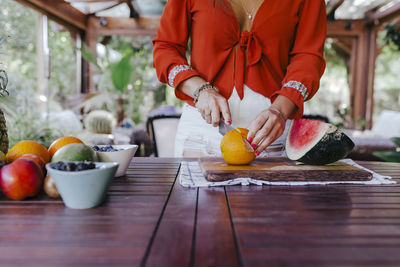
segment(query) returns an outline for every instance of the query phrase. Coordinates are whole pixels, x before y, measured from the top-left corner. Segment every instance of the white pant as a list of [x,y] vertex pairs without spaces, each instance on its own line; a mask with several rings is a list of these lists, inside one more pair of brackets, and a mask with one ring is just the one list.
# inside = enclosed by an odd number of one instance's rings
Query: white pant
[[[175,157],[182,157],[221,156],[220,145],[222,137],[217,128],[207,123],[201,116],[197,109],[187,104],[185,104],[182,110],[182,115],[178,127],[175,142]],[[271,104],[269,99],[251,90],[245,84],[244,89],[244,97],[241,101],[235,89],[235,87],[231,96],[228,101],[232,119],[232,125],[235,127],[247,128],[252,120],[263,110],[267,109]],[[284,147],[289,121],[286,125],[285,131],[272,145],[282,144]],[[284,151],[266,153],[265,151],[259,156],[286,156]]]

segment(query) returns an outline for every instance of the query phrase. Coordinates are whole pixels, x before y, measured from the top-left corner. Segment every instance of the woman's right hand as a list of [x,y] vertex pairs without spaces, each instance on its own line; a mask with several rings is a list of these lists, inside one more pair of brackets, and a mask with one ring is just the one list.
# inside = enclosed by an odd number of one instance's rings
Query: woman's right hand
[[[227,124],[231,124],[231,115],[228,103],[225,97],[218,93],[218,91],[210,88],[206,88],[201,90],[197,99],[196,107],[200,113],[202,117],[208,124],[212,124],[213,126],[217,126],[222,118]],[[178,89],[180,91],[188,95],[189,96],[194,97],[194,91],[202,85],[206,83],[204,79],[198,76],[194,76],[182,82]]]
[[196,107],[199,111],[202,117],[208,124],[212,124],[215,128],[217,126],[222,118],[227,124],[231,124],[231,115],[228,103],[225,97],[218,93],[217,90],[211,89],[206,89],[201,91],[200,91],[197,104],[196,102]]

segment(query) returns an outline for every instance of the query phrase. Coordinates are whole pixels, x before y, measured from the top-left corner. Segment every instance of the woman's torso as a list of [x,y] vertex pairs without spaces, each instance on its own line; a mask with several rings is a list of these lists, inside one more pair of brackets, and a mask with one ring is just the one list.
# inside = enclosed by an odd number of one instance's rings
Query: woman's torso
[[[237,83],[239,76],[243,76],[243,82],[255,91],[267,97],[280,88],[289,60],[290,49],[293,44],[301,0],[282,0],[278,1],[266,0],[259,7],[252,24],[250,30],[241,31],[239,21],[235,13],[227,0],[223,0],[221,5],[218,0],[191,0],[191,7],[192,22],[191,27],[191,65],[209,80],[215,84],[226,98],[230,97],[233,86],[240,87]],[[235,53],[236,46],[245,47],[245,67],[242,63],[238,64],[240,51]]]

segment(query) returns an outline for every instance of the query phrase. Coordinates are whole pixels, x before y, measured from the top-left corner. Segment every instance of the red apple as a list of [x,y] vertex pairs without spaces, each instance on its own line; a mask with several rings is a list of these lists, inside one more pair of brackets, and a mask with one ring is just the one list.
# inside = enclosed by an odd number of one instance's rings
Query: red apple
[[36,196],[40,191],[42,185],[43,179],[43,172],[36,162],[30,159],[24,158],[20,158],[15,160],[10,164],[3,166],[0,171],[0,186],[4,194],[10,198],[16,200],[21,200],[30,197]]

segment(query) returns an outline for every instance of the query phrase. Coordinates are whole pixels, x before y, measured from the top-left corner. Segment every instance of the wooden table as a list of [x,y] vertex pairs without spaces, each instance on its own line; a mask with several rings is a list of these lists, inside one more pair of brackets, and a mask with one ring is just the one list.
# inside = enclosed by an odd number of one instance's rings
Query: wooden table
[[[76,210],[65,208],[61,200],[53,200],[43,195],[27,201],[10,201],[2,195],[0,199],[0,266],[75,266],[79,265],[114,266],[337,266],[400,266],[400,184],[375,186],[357,185],[303,186],[239,186],[212,188],[190,189],[181,187],[176,179],[180,164],[179,159],[135,158],[126,177],[116,178],[111,186],[107,200],[101,207],[85,210]],[[359,163],[382,174],[390,175],[400,183],[400,164],[371,162]]]

